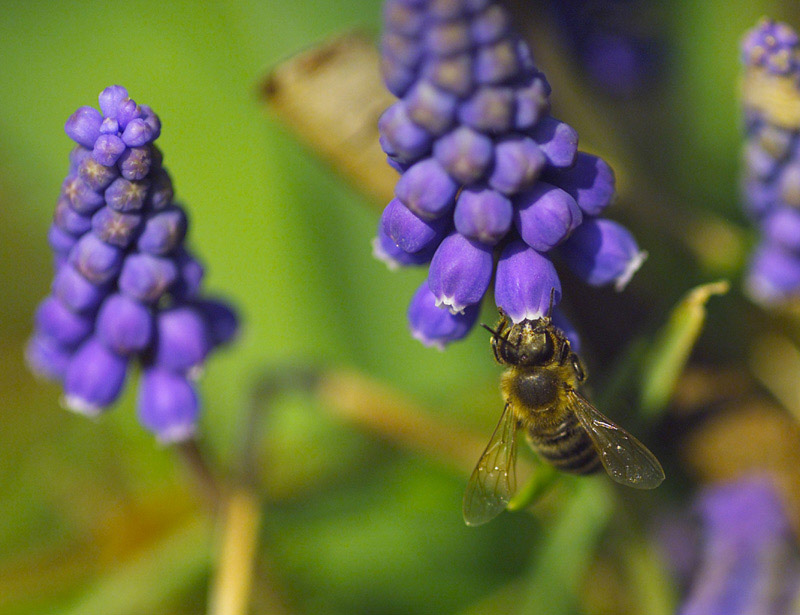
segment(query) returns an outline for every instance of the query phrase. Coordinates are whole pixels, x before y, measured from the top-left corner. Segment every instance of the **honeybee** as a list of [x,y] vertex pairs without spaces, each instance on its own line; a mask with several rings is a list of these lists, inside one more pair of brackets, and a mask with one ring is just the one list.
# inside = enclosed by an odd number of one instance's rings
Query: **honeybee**
[[516,433],[524,427],[529,445],[544,460],[560,470],[577,474],[590,474],[603,468],[614,481],[637,489],[653,489],[664,480],[664,472],[657,458],[634,437],[608,419],[576,390],[586,379],[586,372],[564,333],[554,326],[549,316],[513,324],[501,310],[501,319],[495,330],[483,325],[492,334],[491,343],[496,360],[507,367],[502,377],[501,385],[505,406],[498,424],[469,481],[463,500],[463,514],[466,525],[475,526],[488,522],[504,510],[515,491]]

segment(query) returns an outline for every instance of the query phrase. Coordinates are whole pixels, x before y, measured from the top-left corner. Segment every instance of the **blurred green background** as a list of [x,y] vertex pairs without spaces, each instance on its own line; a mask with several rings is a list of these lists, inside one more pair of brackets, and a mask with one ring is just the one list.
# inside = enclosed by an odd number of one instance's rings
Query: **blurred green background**
[[[0,613],[203,613],[218,535],[175,452],[158,446],[135,422],[132,386],[118,405],[95,422],[60,409],[58,387],[36,381],[23,365],[22,352],[36,305],[49,291],[51,260],[45,237],[71,147],[62,127],[79,105],[94,105],[102,88],[117,83],[158,113],[164,126],[159,142],[179,198],[191,216],[190,243],[207,267],[206,288],[237,303],[244,319],[240,340],[210,361],[203,379],[202,443],[223,470],[234,463],[250,390],[261,372],[287,363],[348,365],[424,404],[433,416],[489,436],[501,409],[495,366],[480,331],[442,353],[423,347],[408,335],[404,308],[424,274],[420,271],[389,272],[370,255],[378,208],[333,173],[261,106],[256,86],[271,66],[325,38],[355,26],[378,32],[381,6],[377,0],[243,1],[221,2],[3,2],[0,6],[0,557]],[[460,507],[466,476],[335,421],[305,395],[290,395],[268,411],[258,432],[265,450],[262,529],[254,593],[255,613],[274,591],[293,613],[354,613],[581,612],[579,582],[605,519],[614,514],[607,490],[595,481],[565,484],[573,498],[540,515],[510,514],[479,530],[464,527]],[[535,57],[554,85],[554,109],[559,109],[559,88],[580,87],[617,113],[608,122],[626,153],[607,149],[591,116],[559,114],[613,162],[626,157],[689,210],[708,211],[741,225],[736,194],[741,124],[737,99],[739,38],[764,13],[800,26],[800,12],[787,2],[676,1],[657,8],[653,31],[666,43],[668,62],[652,90],[622,102],[548,66],[532,40]],[[652,258],[622,298],[609,291],[590,291],[573,306],[596,384],[608,377],[611,362],[636,335],[653,333],[664,321],[670,306],[692,285],[729,272],[726,265],[678,269],[677,248],[622,208],[618,214],[640,232]],[[691,489],[680,479],[657,496],[625,495],[639,506],[685,506]],[[625,329],[598,305],[621,306],[627,302],[640,312]],[[630,552],[655,565],[646,545],[635,540]],[[651,435],[654,450],[669,461],[674,451]],[[620,168],[620,181],[634,187],[639,178]],[[703,356],[721,355],[707,339]]]

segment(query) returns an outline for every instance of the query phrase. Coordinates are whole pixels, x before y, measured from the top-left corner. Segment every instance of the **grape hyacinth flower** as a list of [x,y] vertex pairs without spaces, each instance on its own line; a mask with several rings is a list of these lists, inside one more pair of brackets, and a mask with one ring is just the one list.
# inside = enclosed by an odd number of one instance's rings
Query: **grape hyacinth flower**
[[63,384],[63,403],[69,410],[95,417],[119,398],[133,362],[138,360],[142,373],[139,384],[138,413],[140,422],[162,442],[183,441],[194,434],[200,407],[194,383],[210,351],[234,338],[239,320],[228,303],[204,296],[201,290],[203,267],[185,245],[188,222],[184,208],[173,201],[172,181],[162,162],[162,155],[155,143],[161,128],[159,119],[148,106],[135,103],[122,86],[110,86],[99,94],[100,111],[88,106],[81,107],[66,121],[65,132],[78,145],[70,154],[69,173],[63,183],[48,238],[55,255],[55,273],[51,294],[37,308],[35,330],[25,352],[32,371]]
[[548,3],[566,44],[575,54],[587,76],[608,94],[617,97],[631,96],[643,92],[649,81],[663,69],[665,47],[652,26],[659,4],[651,0],[555,0]]
[[[535,67],[526,43],[514,32],[507,10],[492,0],[386,0],[384,12],[385,28],[382,38],[382,71],[387,88],[399,99],[379,119],[380,142],[389,163],[400,175],[393,199],[384,210],[373,245],[375,255],[391,267],[429,264],[428,277],[413,297],[408,313],[413,336],[427,345],[442,347],[465,336],[476,322],[480,304],[494,279],[494,301],[514,322],[542,317],[561,300],[561,284],[552,259],[555,254],[588,284],[624,286],[645,258],[628,229],[601,216],[614,195],[615,179],[612,168],[599,157],[579,151],[577,131],[550,115],[550,87],[544,75]],[[573,329],[555,312],[566,329]]]
[[800,297],[800,37],[787,25],[764,18],[758,25],[747,33],[742,44],[742,55],[745,72],[742,89],[746,136],[743,152],[743,169],[742,187],[745,210],[760,230],[761,240],[752,257],[746,279],[746,290],[754,300],[765,305],[773,305]]
[[796,612],[792,607],[796,600],[800,586],[800,560],[785,511],[774,486],[766,476],[743,477],[734,482],[713,487],[703,493],[698,506],[701,519],[703,537],[700,561],[687,600],[679,611],[680,615],[782,615]]

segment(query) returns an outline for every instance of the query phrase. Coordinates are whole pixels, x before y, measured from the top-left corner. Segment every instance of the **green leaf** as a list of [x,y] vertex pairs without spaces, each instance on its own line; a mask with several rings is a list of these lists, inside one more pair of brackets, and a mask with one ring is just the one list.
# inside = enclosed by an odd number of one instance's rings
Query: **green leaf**
[[135,615],[155,612],[167,602],[176,598],[206,575],[211,565],[211,526],[205,519],[197,518],[177,530],[132,561],[128,562],[97,581],[86,593],[67,609],[61,611],[61,615]]
[[513,512],[525,509],[537,501],[540,497],[546,493],[559,477],[564,476],[551,465],[545,463],[541,463],[536,466],[533,473],[525,485],[509,502],[507,506],[507,510]]
[[631,537],[623,543],[623,555],[632,597],[637,605],[637,612],[653,615],[670,615],[676,611],[677,603],[677,592],[655,544],[640,535]]
[[550,615],[564,615],[577,612],[578,594],[581,582],[592,559],[598,539],[610,519],[613,508],[613,494],[611,486],[605,477],[577,479],[574,491],[554,525],[550,528],[542,544],[538,545],[530,571],[527,595],[520,613],[546,613]]
[[699,336],[706,318],[706,304],[711,296],[725,294],[729,289],[729,283],[726,279],[716,282],[698,286],[689,291],[673,310],[667,322],[657,336],[643,362],[641,397],[640,405],[642,414],[649,417],[655,416],[665,408],[673,392],[679,377]]

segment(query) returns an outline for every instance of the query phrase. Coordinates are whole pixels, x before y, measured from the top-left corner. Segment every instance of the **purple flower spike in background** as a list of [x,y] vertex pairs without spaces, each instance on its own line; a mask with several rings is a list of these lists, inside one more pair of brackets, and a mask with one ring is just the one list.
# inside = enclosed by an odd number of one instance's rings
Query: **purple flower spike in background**
[[754,301],[767,305],[775,305],[800,298],[800,249],[798,211],[800,204],[800,106],[800,38],[788,25],[765,19],[747,33],[742,43],[742,57],[745,71],[742,94],[745,117],[746,138],[743,150],[743,203],[745,210],[760,230],[761,242],[751,259],[745,283],[746,290]]
[[[391,266],[430,264],[426,293],[419,289],[408,312],[413,335],[424,343],[440,347],[465,336],[474,324],[476,311],[495,277],[495,302],[515,322],[544,316],[561,298],[561,282],[547,252],[563,244],[567,260],[590,285],[616,284],[619,290],[641,263],[642,254],[631,234],[618,224],[594,219],[613,201],[615,174],[605,160],[578,150],[578,134],[572,127],[550,115],[550,85],[534,64],[527,46],[511,27],[512,21],[502,5],[491,0],[385,0],[382,66],[386,86],[400,99],[383,112],[378,124],[381,145],[390,165],[400,174],[393,199],[384,212],[374,244],[374,254]],[[597,241],[596,233],[580,233],[583,224],[614,228]]]
[[154,141],[161,132],[160,120],[149,108],[130,99],[124,87],[110,86],[99,95],[101,113],[90,107],[82,107],[68,119],[64,130],[78,145],[71,154],[71,172],[62,186],[48,240],[56,255],[56,270],[51,295],[42,302],[36,314],[36,330],[25,351],[29,365],[38,375],[63,382],[65,406],[82,414],[97,415],[115,402],[122,393],[132,360],[138,359],[144,369],[139,398],[140,423],[164,442],[178,441],[193,436],[199,412],[199,400],[189,379],[196,376],[211,349],[233,339],[239,322],[235,311],[223,301],[203,299],[200,293],[203,268],[184,245],[188,222],[183,208],[172,201],[173,188]]
[[698,506],[702,523],[703,539],[701,560],[687,600],[680,610],[678,615],[781,615],[795,611],[791,607],[800,582],[800,559],[784,508],[776,490],[768,476],[752,476],[739,479],[735,482],[710,488],[703,493]]

